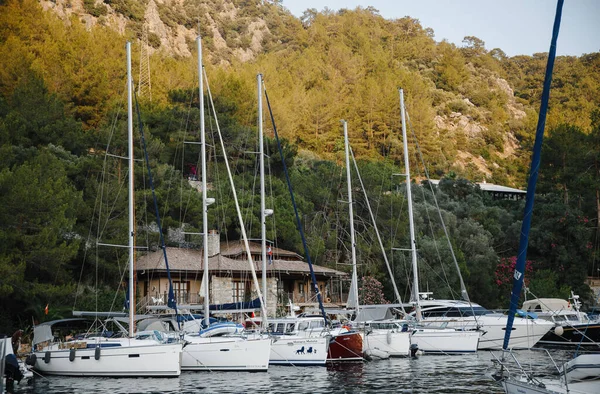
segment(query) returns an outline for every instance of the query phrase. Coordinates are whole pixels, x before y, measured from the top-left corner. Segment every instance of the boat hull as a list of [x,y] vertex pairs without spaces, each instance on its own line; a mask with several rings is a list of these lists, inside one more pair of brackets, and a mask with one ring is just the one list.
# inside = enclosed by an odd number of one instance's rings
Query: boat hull
[[[473,318],[466,319],[446,318],[424,319],[422,323],[436,326],[446,325],[451,328],[460,329],[467,331],[471,331],[475,330],[479,327],[485,333],[479,338],[478,350],[485,350],[502,349],[506,328],[507,316],[498,314],[500,315],[489,315],[479,316],[476,322]],[[542,339],[543,336],[554,326],[553,323],[538,319],[536,320],[520,318],[515,318],[510,339],[508,348],[517,349],[527,349],[531,348]]]
[[406,357],[410,356],[411,332],[401,332],[393,330],[379,329],[374,329],[365,333],[363,344],[363,352],[371,358],[382,358],[380,352],[388,353],[388,357]]
[[577,346],[592,346],[597,349],[600,342],[600,324],[577,324],[579,325],[566,326],[562,326],[563,333],[559,336],[553,329],[543,336],[537,345],[543,347],[568,347],[566,348]]
[[270,338],[263,338],[249,339],[244,337],[238,336],[203,337],[191,335],[187,335],[183,337],[188,343],[183,347],[181,369],[185,371],[268,371],[271,342]]
[[548,390],[548,388],[537,386],[527,382],[512,379],[508,379],[501,382],[506,394],[549,394],[560,393],[561,391]]
[[291,366],[308,365],[314,365],[323,366],[326,364],[329,341],[329,337],[302,338],[296,335],[278,335],[272,337],[271,348],[269,362],[272,365],[287,365]]
[[418,350],[424,353],[456,354],[473,353],[477,351],[481,333],[480,331],[461,331],[449,329],[440,329],[420,328],[415,330],[410,341],[418,346]]
[[363,361],[363,338],[361,333],[356,331],[349,331],[332,336],[329,345],[327,360],[329,362]]
[[583,354],[576,357],[565,364],[566,375],[568,382],[575,382],[588,379],[595,380],[600,376],[600,354]]
[[99,352],[97,352],[95,344],[91,344],[84,348],[62,348],[57,344],[42,350],[34,352],[36,358],[34,370],[39,373],[46,375],[81,376],[130,377],[176,377],[180,375],[181,369],[182,344],[144,344],[135,340],[129,341],[125,340],[119,345],[113,341],[100,343]]

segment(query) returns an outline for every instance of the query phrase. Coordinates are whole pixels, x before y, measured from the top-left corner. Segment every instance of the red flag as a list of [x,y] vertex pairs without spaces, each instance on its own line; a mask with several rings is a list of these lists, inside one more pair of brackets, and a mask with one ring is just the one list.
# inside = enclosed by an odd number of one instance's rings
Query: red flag
[[47,314],[48,316],[49,308],[49,304],[47,304],[44,310],[46,316]]

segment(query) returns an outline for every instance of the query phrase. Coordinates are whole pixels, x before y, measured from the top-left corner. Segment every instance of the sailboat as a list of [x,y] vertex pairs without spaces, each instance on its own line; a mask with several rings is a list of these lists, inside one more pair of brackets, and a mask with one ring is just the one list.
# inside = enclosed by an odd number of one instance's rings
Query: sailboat
[[414,327],[414,332],[411,337],[411,343],[417,345],[418,349],[425,353],[440,353],[444,354],[453,353],[469,353],[476,352],[478,347],[481,331],[465,330],[459,330],[452,328],[436,328],[433,326],[425,324],[421,313],[417,255],[412,201],[410,172],[406,126],[404,99],[403,89],[399,89],[400,100],[402,127],[403,144],[405,167],[406,188],[410,233],[410,248],[412,260],[413,278],[413,290],[412,299],[415,310],[414,316],[416,323]]
[[312,338],[319,337],[325,337],[329,338],[329,346],[327,352],[327,362],[364,361],[362,347],[363,339],[361,333],[348,327],[332,327],[331,321],[327,316],[323,303],[323,298],[318,286],[310,255],[296,203],[292,186],[277,129],[266,89],[264,89],[265,96],[273,128],[275,139],[277,143],[292,204],[294,211],[297,227],[299,231],[311,276],[311,281],[321,314],[313,315],[303,313],[298,316],[293,316],[293,308],[290,308],[291,312],[290,319],[297,319],[296,331],[303,336]]
[[[547,351],[546,352],[559,374],[558,378],[540,377],[535,373],[524,368],[510,348],[510,340],[512,333],[513,321],[524,280],[526,258],[528,246],[529,233],[533,211],[535,192],[539,167],[553,68],[556,51],[556,47],[564,0],[558,0],[546,70],[532,159],[518,253],[517,263],[515,267],[512,293],[506,331],[502,348],[502,356],[494,361],[500,366],[500,371],[492,376],[501,383],[506,393],[510,394],[517,393],[527,394],[534,393],[560,394],[565,393],[577,393],[594,394],[600,392],[600,354],[578,355],[568,362],[561,368],[557,367],[555,362]],[[507,360],[507,354],[511,356],[516,365],[516,372]]]
[[[405,357],[410,355],[411,338],[412,330],[409,331],[407,326],[392,320],[381,320],[377,321],[362,317],[368,314],[361,314],[358,295],[358,287],[356,259],[356,249],[354,223],[353,202],[350,166],[350,149],[348,137],[347,122],[342,120],[344,133],[346,168],[349,212],[351,245],[352,267],[352,278],[347,307],[355,311],[355,318],[353,323],[357,325],[364,331],[363,350],[365,357],[372,359],[386,358],[391,356],[398,357]],[[390,306],[382,304],[382,308],[388,309]]]
[[[289,365],[293,366],[310,365],[325,365],[330,338],[326,336],[307,337],[298,333],[298,321],[293,315],[288,318],[278,319],[269,319],[268,331],[272,338],[269,363],[275,365]],[[257,74],[258,119],[260,183],[260,207],[262,270],[263,300],[267,305],[267,256],[266,233],[266,219],[268,215],[272,215],[274,211],[266,209],[265,185],[264,140],[263,126],[262,85],[262,74]],[[290,307],[290,313],[293,313],[293,307]]]
[[[202,285],[204,290],[204,322],[205,330],[194,334],[186,333],[183,338],[188,343],[183,350],[181,370],[228,371],[268,371],[271,341],[268,337],[259,335],[248,335],[241,333],[234,335],[223,335],[222,330],[210,330],[209,278],[208,255],[208,225],[207,212],[208,208],[207,189],[206,150],[204,112],[204,91],[203,84],[204,70],[202,60],[202,51],[201,38],[197,37],[199,85],[200,120],[201,152],[201,168],[203,233],[203,261],[204,273]],[[243,236],[247,245],[243,222],[240,221]],[[266,318],[266,310],[262,301],[262,310]],[[234,188],[234,195],[237,205],[237,199]],[[260,289],[256,286],[261,299]],[[252,271],[254,278],[257,275]],[[253,263],[250,267],[253,271]],[[254,284],[258,284],[256,278]]]
[[[315,337],[330,336],[330,340],[327,357],[328,362],[352,362],[364,360],[364,349],[363,345],[364,341],[362,333],[348,326],[330,327],[327,320],[318,315],[310,315],[302,314],[297,318],[300,331],[304,336],[313,338]],[[353,267],[351,288],[348,303],[358,307],[357,273],[356,270],[355,247],[353,225],[351,195],[350,197],[350,216],[351,238],[353,258]],[[345,127],[346,137],[347,142],[347,130]],[[352,186],[348,186],[350,192]]]
[[170,343],[164,335],[157,331],[134,332],[135,299],[133,289],[134,237],[134,222],[133,171],[134,160],[133,143],[133,125],[131,59],[131,45],[128,41],[127,48],[128,131],[129,193],[129,282],[128,292],[129,314],[129,326],[126,335],[122,337],[112,337],[108,331],[92,332],[76,336],[76,339],[64,340],[54,337],[53,326],[78,322],[83,319],[66,319],[43,323],[34,327],[33,352],[28,359],[28,364],[33,366],[34,370],[42,374],[76,376],[152,377],[178,377],[181,372],[182,343]]
[[[508,317],[504,314],[491,311],[470,300],[459,269],[458,264],[450,248],[461,284],[461,294],[464,300],[439,300],[431,298],[429,293],[418,293],[418,277],[414,277],[413,305],[415,310],[409,314],[422,326],[442,326],[464,331],[482,331],[483,335],[479,339],[477,350],[490,349],[501,349]],[[533,319],[529,316],[522,316],[514,320],[511,339],[511,348],[527,349],[533,347],[555,324],[541,319]],[[408,169],[405,123],[405,113],[402,90],[400,90],[401,99],[405,157],[405,164]],[[416,246],[414,236],[414,231],[411,227],[411,246],[414,275],[417,275],[417,269]],[[410,195],[410,179],[407,174],[407,191],[409,206],[409,220],[412,224],[412,203]],[[426,333],[422,332],[412,337],[416,340]],[[448,233],[445,237],[449,240]]]

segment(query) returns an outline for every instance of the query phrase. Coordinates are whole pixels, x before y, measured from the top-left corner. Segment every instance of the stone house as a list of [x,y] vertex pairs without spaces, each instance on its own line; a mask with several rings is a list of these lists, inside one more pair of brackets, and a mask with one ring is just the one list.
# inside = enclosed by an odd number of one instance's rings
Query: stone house
[[[219,304],[249,301],[257,297],[243,241],[220,242],[219,233],[211,232],[208,237],[209,289],[210,304]],[[311,284],[310,266],[296,253],[271,246],[271,253],[267,258],[267,305],[269,314],[275,316],[278,307],[283,308],[291,301],[302,308],[319,306]],[[199,249],[167,247],[167,257],[175,294],[178,304],[200,308],[203,303],[203,251]],[[162,249],[141,256],[136,262],[137,282],[136,290],[138,310],[143,309],[147,306],[164,304],[167,300],[168,286],[167,270]],[[343,283],[349,282],[349,274],[317,265],[312,266],[325,304],[334,307],[345,305],[347,295],[340,292]],[[250,241],[250,250],[256,273],[262,290],[262,261],[261,244]]]

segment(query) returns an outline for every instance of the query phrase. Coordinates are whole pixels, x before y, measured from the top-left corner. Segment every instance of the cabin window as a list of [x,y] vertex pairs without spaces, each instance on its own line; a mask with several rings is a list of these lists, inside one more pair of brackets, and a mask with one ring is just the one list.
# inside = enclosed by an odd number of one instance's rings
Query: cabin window
[[277,328],[276,332],[279,333],[284,333],[284,328],[285,324],[283,323],[279,323],[277,324]]
[[308,322],[300,322],[298,326],[298,330],[303,331],[307,329],[308,327]]
[[310,324],[310,328],[312,329],[316,328],[323,327],[323,321],[311,321]]
[[286,329],[286,333],[290,333],[294,332],[295,324],[293,323],[291,323],[287,325]]

